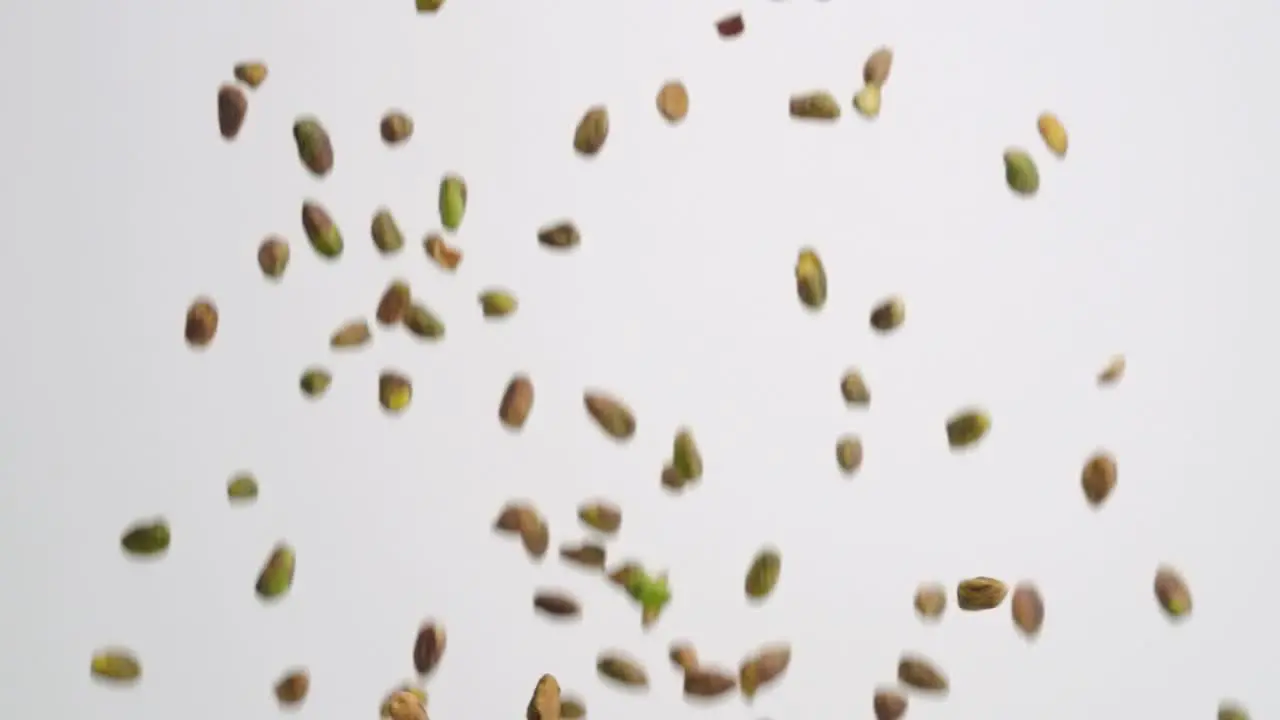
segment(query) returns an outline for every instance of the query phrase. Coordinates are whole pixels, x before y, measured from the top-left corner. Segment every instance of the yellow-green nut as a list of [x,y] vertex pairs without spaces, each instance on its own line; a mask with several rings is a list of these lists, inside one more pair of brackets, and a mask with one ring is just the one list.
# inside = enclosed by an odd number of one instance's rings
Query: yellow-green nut
[[315,117],[301,117],[294,123],[293,132],[299,158],[305,167],[317,177],[323,177],[331,171],[334,160],[334,152],[328,133]]
[[799,254],[795,269],[795,276],[798,295],[802,303],[807,307],[814,310],[821,309],[827,300],[827,280],[824,268],[815,250],[806,247]]
[[257,480],[251,473],[243,472],[234,476],[228,481],[227,490],[228,497],[232,502],[243,501],[251,501],[257,497],[259,492]]
[[1040,180],[1037,167],[1034,161],[1027,152],[1016,148],[1007,150],[1003,156],[1006,181],[1010,189],[1021,196],[1032,196],[1038,191]]
[[319,203],[309,201],[304,203],[301,215],[304,229],[310,243],[315,251],[322,256],[329,259],[337,258],[342,254],[344,247],[343,237],[328,213]]
[[234,77],[241,82],[253,89],[258,88],[265,80],[268,74],[268,68],[264,63],[256,61],[247,61],[235,65],[233,69]]
[[960,412],[952,416],[946,423],[946,432],[949,444],[952,449],[961,449],[975,444],[981,440],[989,430],[991,423],[991,419],[985,412],[975,409],[968,409]]
[[489,290],[479,294],[479,300],[482,310],[483,316],[487,318],[500,318],[505,317],[515,312],[518,306],[518,302],[514,296],[505,291],[499,290]]
[[170,542],[170,532],[168,524],[162,519],[154,519],[137,523],[128,528],[121,537],[121,545],[128,554],[138,556],[148,556],[161,554],[169,548]]
[[678,472],[681,479],[685,481],[697,480],[701,478],[703,471],[703,462],[692,433],[687,429],[682,429],[676,433],[673,445],[673,457],[672,466]]
[[124,649],[110,649],[97,652],[91,658],[91,675],[102,680],[115,683],[129,683],[137,681],[140,677],[142,671],[140,662],[132,652]]
[[416,0],[416,8],[418,13],[434,13],[441,9],[445,0]]
[[284,543],[279,543],[273,549],[259,576],[255,586],[255,591],[259,597],[265,600],[275,599],[282,596],[288,592],[292,585],[296,566],[296,556],[292,548]]
[[380,403],[384,409],[392,413],[400,413],[408,407],[412,398],[412,385],[410,380],[405,376],[392,372],[383,372],[379,379],[379,395]]
[[406,329],[417,338],[431,340],[437,340],[443,337],[445,333],[445,327],[442,320],[420,303],[412,303],[405,312],[402,322]]
[[371,235],[375,246],[382,254],[389,254],[397,252],[402,249],[404,242],[403,235],[391,212],[385,208],[380,208],[375,214],[371,223]]
[[299,384],[303,394],[309,398],[318,398],[324,395],[331,383],[333,377],[326,369],[316,367],[306,369],[301,376]]
[[837,439],[836,451],[837,464],[842,473],[848,476],[855,474],[860,468],[863,461],[864,450],[861,439],[850,434]]
[[826,91],[815,91],[793,95],[789,98],[789,113],[792,118],[806,120],[833,121],[839,119],[841,112],[840,104],[832,94]]
[[1063,157],[1067,153],[1068,145],[1068,137],[1064,126],[1057,116],[1049,112],[1044,112],[1037,118],[1037,128],[1047,147],[1058,157]]
[[779,552],[772,548],[767,548],[758,552],[748,570],[744,584],[745,595],[749,598],[755,600],[760,600],[769,596],[775,588],[780,577],[781,563],[781,557]]
[[463,179],[456,175],[446,175],[441,181],[439,193],[439,212],[442,225],[451,232],[458,230],[465,214],[467,199],[467,188]]
[[853,101],[854,106],[859,114],[868,119],[873,119],[877,117],[880,111],[881,101],[881,91],[879,86],[875,85],[867,85],[855,94]]

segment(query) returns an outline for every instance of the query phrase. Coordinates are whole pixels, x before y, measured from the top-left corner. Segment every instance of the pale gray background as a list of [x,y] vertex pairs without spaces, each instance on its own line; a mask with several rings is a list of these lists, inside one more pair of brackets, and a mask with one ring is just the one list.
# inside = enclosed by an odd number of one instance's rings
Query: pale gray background
[[[0,471],[0,716],[262,719],[278,714],[269,687],[287,666],[309,665],[314,685],[302,717],[373,718],[384,692],[411,675],[409,649],[419,620],[434,615],[450,629],[449,650],[430,686],[434,719],[517,718],[541,672],[586,697],[590,717],[869,718],[873,685],[891,680],[902,649],[930,654],[952,675],[950,699],[916,703],[914,718],[1211,718],[1221,696],[1241,697],[1260,719],[1278,716],[1275,583],[1276,210],[1271,102],[1277,7],[1254,1],[749,2],[745,36],[726,44],[712,29],[730,3],[452,0],[438,17],[415,17],[410,0],[392,2],[70,0],[6,4],[0,23],[4,102]],[[627,511],[615,551],[670,570],[676,600],[650,634],[621,595],[550,558],[539,567],[488,528],[504,499],[530,496],[548,515],[554,546],[583,537],[572,515],[579,500],[605,495]],[[789,676],[747,710],[737,698],[704,710],[687,709],[664,654],[671,638],[692,638],[708,660],[731,666],[760,642],[790,638],[796,651]],[[1049,608],[1042,640],[1030,646],[1013,631],[1006,608],[923,626],[910,609],[915,584],[979,574],[1039,581]],[[383,333],[365,353],[332,359],[326,337],[344,319],[369,312],[389,278],[402,275],[449,323],[438,347]],[[805,127],[786,117],[791,92],[826,86],[848,103],[867,53],[886,42],[898,52],[880,121]],[[448,171],[466,176],[472,201],[458,241],[467,257],[454,278],[427,264],[418,242],[436,223],[436,183]],[[213,94],[237,60],[261,57],[271,68],[235,144],[217,137]],[[707,461],[703,486],[679,500],[663,495],[657,476],[676,426],[693,426]],[[640,429],[629,447],[605,441],[580,407],[584,386],[605,386],[633,403]],[[338,148],[335,172],[319,183],[299,167],[288,128],[302,112],[323,118]],[[347,254],[330,266],[307,249],[297,218],[304,196],[326,202],[347,234]],[[112,642],[134,646],[146,664],[142,685],[121,693],[88,680],[89,653]],[[172,519],[174,544],[162,563],[130,564],[116,541],[131,520],[159,513]],[[301,554],[292,596],[265,610],[251,592],[259,565],[279,538]],[[808,243],[822,250],[832,285],[827,310],[813,317],[798,306],[791,276],[797,250]],[[596,652],[614,645],[647,662],[652,688],[643,699],[603,687],[593,671]],[[1195,617],[1174,629],[1157,610],[1150,583],[1157,563],[1177,564],[1193,586]],[[1103,512],[1087,510],[1077,480],[1083,458],[1100,446],[1118,454],[1121,484]],[[782,584],[766,607],[747,608],[740,587],[749,557],[765,542],[784,550]],[[975,401],[991,408],[996,425],[978,452],[950,454],[941,427],[950,411]],[[515,370],[534,377],[538,401],[523,435],[506,434],[494,416],[504,384]],[[202,292],[219,300],[223,327],[211,351],[193,355],[180,339],[183,311]],[[1009,144],[1031,148],[1043,168],[1041,196],[1021,202],[1005,189],[999,155]],[[530,592],[539,584],[573,588],[586,603],[583,623],[561,628],[531,615]],[[600,158],[586,163],[569,149],[574,123],[595,102],[610,106],[613,132]],[[376,373],[397,366],[416,378],[416,403],[403,418],[387,419],[376,404]],[[412,242],[400,258],[381,259],[367,240],[368,219],[379,204],[393,207]],[[268,232],[291,239],[295,260],[279,287],[259,277],[254,249]],[[688,122],[674,130],[657,118],[653,96],[665,78],[683,77],[693,97]],[[534,242],[537,226],[571,215],[585,234],[577,253],[553,256]],[[908,299],[908,323],[888,340],[867,331],[869,306],[891,292]],[[474,295],[489,284],[515,289],[521,312],[504,324],[482,322]],[[378,118],[390,106],[411,111],[419,126],[409,146],[389,152],[377,137]],[[876,399],[867,414],[844,409],[837,379],[849,364],[864,367]],[[1067,161],[1051,160],[1035,133],[1040,110],[1058,111],[1072,135]],[[868,456],[855,481],[836,474],[832,445],[841,432],[862,433]],[[331,361],[337,380],[323,403],[303,403],[295,386],[301,368]],[[223,483],[242,467],[257,472],[264,491],[255,508],[229,509]],[[1129,355],[1130,375],[1115,391],[1096,390],[1092,377],[1113,352]]]

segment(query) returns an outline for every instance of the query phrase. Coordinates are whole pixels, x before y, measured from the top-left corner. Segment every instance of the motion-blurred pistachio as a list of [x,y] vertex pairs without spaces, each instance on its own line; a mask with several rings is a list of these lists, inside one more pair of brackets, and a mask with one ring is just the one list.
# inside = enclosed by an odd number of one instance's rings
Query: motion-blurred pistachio
[[512,430],[520,430],[526,422],[534,401],[534,388],[530,379],[526,376],[517,374],[509,382],[501,400],[498,415],[502,424]]
[[914,690],[935,693],[945,693],[949,688],[949,683],[945,675],[933,662],[919,655],[903,655],[900,659],[898,667],[898,680],[904,685]]
[[748,701],[752,700],[759,691],[779,679],[785,672],[789,665],[791,654],[790,646],[785,644],[772,644],[764,647],[743,661],[739,669],[739,684],[742,694]]
[[772,593],[780,578],[781,564],[781,557],[779,552],[772,548],[765,548],[758,552],[754,558],[748,570],[744,583],[744,589],[747,597],[754,600],[762,600],[766,598]]
[[377,322],[382,325],[388,327],[401,323],[412,301],[410,286],[405,282],[398,279],[390,283],[379,300],[375,314]]
[[660,476],[660,480],[663,487],[670,491],[677,492],[682,491],[691,481],[683,477],[679,471],[670,462],[664,465]]
[[623,441],[631,439],[636,430],[636,420],[630,409],[618,399],[600,392],[586,391],[584,395],[584,405],[588,413],[605,433],[616,440]]
[[813,310],[821,309],[825,304],[827,297],[827,279],[824,267],[816,251],[811,248],[805,248],[800,251],[795,268],[795,277],[798,296],[804,305]]
[[548,248],[565,250],[579,246],[581,239],[580,234],[575,224],[570,221],[561,221],[543,227],[538,230],[537,237],[539,243]]
[[625,686],[632,687],[647,687],[648,682],[645,670],[637,661],[619,652],[611,651],[599,654],[597,661],[597,671],[603,677]]
[[260,599],[267,600],[280,598],[291,589],[296,567],[296,556],[294,551],[288,544],[280,543],[274,547],[262,569],[255,585],[255,590]]
[[914,599],[914,606],[917,613],[923,618],[933,620],[940,618],[944,613],[947,602],[947,590],[939,583],[926,583],[918,586]]
[[1044,112],[1037,119],[1037,129],[1049,150],[1058,157],[1064,157],[1068,148],[1068,138],[1066,130],[1059,118],[1051,112]]
[[836,458],[839,469],[845,476],[851,476],[859,470],[863,461],[863,446],[860,438],[852,435],[845,435],[838,439],[836,445]]
[[737,685],[737,679],[734,675],[719,669],[706,667],[697,667],[685,672],[683,690],[686,696],[702,698],[717,698],[735,689]]
[[389,694],[384,700],[380,709],[380,717],[384,720],[428,720],[426,709],[427,698],[424,690],[414,686],[406,685]]
[[256,499],[259,492],[258,482],[252,474],[246,472],[237,474],[228,481],[227,488],[228,499],[233,503],[247,503]]
[[366,344],[372,339],[372,333],[368,323],[362,319],[347,321],[331,334],[330,346],[335,349],[357,348]]
[[219,313],[213,301],[208,298],[202,297],[196,299],[189,307],[185,318],[184,337],[189,346],[196,348],[201,348],[210,344],[216,335],[219,323]]
[[608,576],[611,583],[618,587],[626,589],[632,586],[638,579],[642,580],[644,576],[644,570],[638,563],[632,562],[623,562],[608,571]]
[[856,111],[865,118],[870,119],[874,119],[878,117],[881,107],[881,92],[879,87],[875,85],[866,85],[853,96],[853,104]]
[[256,89],[264,82],[268,75],[268,69],[266,65],[259,61],[247,61],[236,64],[233,69],[233,74],[236,79],[252,89]]
[[445,1],[446,0],[415,0],[416,4],[416,9],[418,13],[434,13],[439,11],[442,7]]
[[457,231],[464,218],[467,204],[467,187],[465,181],[459,176],[450,174],[444,177],[441,181],[438,200],[440,219],[444,228],[452,232]]
[[797,119],[830,121],[837,120],[841,115],[840,104],[831,93],[824,91],[815,91],[791,96],[789,103],[790,116]]
[[414,122],[406,113],[396,110],[386,112],[380,122],[380,134],[383,141],[389,145],[397,145],[408,141],[412,136],[414,129]]
[[1090,505],[1096,508],[1101,506],[1108,498],[1116,486],[1118,479],[1118,469],[1115,459],[1108,453],[1100,451],[1090,457],[1086,462],[1081,474],[1081,483],[1086,499]]
[[875,693],[873,700],[873,709],[876,720],[900,720],[906,712],[908,705],[908,701],[905,695],[894,690],[886,689],[878,689]]
[[1117,384],[1123,377],[1126,369],[1126,358],[1122,355],[1117,355],[1112,357],[1100,372],[1097,377],[1097,383],[1101,386],[1109,386]]
[[864,85],[880,88],[886,84],[892,67],[893,53],[889,47],[880,47],[871,54],[864,63],[863,74]]
[[238,135],[243,125],[248,109],[248,101],[243,91],[234,85],[224,84],[219,89],[217,97],[217,110],[219,130],[222,137],[226,140],[234,140]]
[[375,213],[371,222],[371,237],[376,248],[384,255],[396,253],[402,249],[404,242],[403,236],[399,227],[391,212],[385,208],[379,208]]
[[537,682],[526,709],[526,720],[559,720],[562,716],[562,706],[561,691],[558,681],[553,675],[544,674]]
[[410,333],[419,338],[431,340],[437,340],[443,337],[445,333],[445,327],[442,321],[433,313],[420,303],[410,303],[404,315],[403,324]]
[[609,117],[607,109],[603,106],[593,106],[586,111],[575,129],[573,144],[575,150],[580,154],[586,156],[594,156],[601,150],[607,139],[609,132]]
[[673,444],[673,458],[672,465],[685,481],[696,481],[702,477],[703,469],[703,462],[695,440],[690,429],[680,429],[676,434]]
[[962,449],[978,443],[990,429],[991,421],[989,416],[983,411],[976,409],[968,409],[959,412],[951,417],[946,424],[946,433],[949,445],[953,449]]
[[338,258],[342,254],[344,247],[343,239],[340,231],[324,208],[316,202],[309,201],[304,203],[301,215],[305,233],[311,245],[316,252],[325,258],[332,259]]
[[609,534],[616,533],[620,528],[622,521],[622,511],[615,505],[602,501],[595,501],[581,504],[577,511],[578,517],[583,524],[598,532]]
[[982,576],[962,580],[957,587],[957,604],[960,609],[968,611],[981,611],[993,609],[999,606],[1006,597],[1008,590],[1006,584],[996,579]]
[[1040,180],[1037,166],[1029,154],[1020,149],[1014,148],[1006,151],[1003,156],[1006,182],[1011,190],[1022,196],[1032,196],[1038,191]]
[[442,625],[433,621],[426,621],[420,627],[413,644],[412,659],[415,670],[418,674],[423,676],[431,674],[441,661],[447,645],[447,634]]
[[91,657],[91,675],[101,680],[119,684],[133,683],[139,680],[142,672],[141,664],[134,652],[120,648],[100,650]]
[[294,706],[303,702],[309,691],[309,676],[306,670],[298,669],[287,672],[275,685],[274,692],[279,703],[285,706]]
[[316,367],[306,369],[301,376],[299,384],[302,392],[305,396],[315,399],[324,395],[332,383],[332,376],[326,369]]
[[1030,639],[1037,636],[1043,624],[1045,612],[1043,598],[1036,586],[1030,583],[1020,583],[1015,587],[1011,600],[1011,613],[1014,624],[1017,629]]
[[901,326],[905,319],[905,303],[899,298],[895,296],[886,299],[874,307],[870,315],[869,321],[872,328],[879,333],[889,333]]
[[317,118],[306,116],[294,121],[293,134],[299,158],[305,167],[317,177],[324,177],[331,171],[334,161],[334,154],[329,135]]
[[507,533],[518,533],[525,522],[525,518],[530,517],[537,518],[537,511],[530,504],[520,501],[513,501],[505,504],[502,509],[493,526],[496,531]]
[[603,569],[607,559],[607,550],[603,545],[588,542],[575,545],[567,545],[560,548],[560,555],[565,561],[583,568],[592,569]]
[[519,533],[522,545],[527,555],[531,559],[539,561],[544,557],[549,545],[549,528],[546,522],[539,516],[522,518],[522,525]]
[[507,291],[495,289],[483,291],[479,296],[479,302],[481,306],[483,316],[487,318],[502,318],[512,314],[517,310],[518,302],[516,298]]
[[568,592],[556,590],[540,590],[535,593],[533,603],[536,610],[554,617],[578,617],[581,613],[581,607],[578,601]]
[[448,271],[455,271],[462,259],[462,251],[450,245],[437,233],[429,233],[424,240],[424,247],[428,257],[442,269]]
[[139,521],[126,529],[121,538],[121,546],[127,554],[138,556],[154,556],[165,552],[170,546],[170,530],[166,521],[159,518]]
[[866,407],[870,404],[871,398],[869,390],[861,372],[855,369],[850,369],[842,376],[840,385],[842,397],[847,405],[852,406]]
[[273,279],[281,278],[288,265],[290,257],[290,249],[287,241],[277,236],[270,236],[262,241],[258,249],[257,260],[259,267],[264,276]]
[[586,716],[586,709],[585,704],[579,697],[565,697],[561,699],[560,712],[560,717],[564,720],[580,720]]
[[1154,582],[1154,592],[1161,607],[1171,619],[1180,619],[1190,614],[1193,606],[1192,599],[1188,586],[1178,571],[1168,566],[1160,566],[1157,570]]
[[405,410],[411,402],[413,393],[411,381],[405,376],[395,372],[385,371],[379,375],[379,402],[384,409],[391,413],[399,413]]
[[687,115],[689,104],[689,97],[686,87],[679,80],[673,80],[665,83],[660,90],[656,99],[656,105],[661,116],[669,123],[674,125],[682,121]]
[[696,650],[692,645],[686,642],[674,642],[669,648],[668,656],[673,665],[686,672],[696,669],[700,664]]
[[1244,706],[1234,701],[1222,701],[1219,706],[1217,716],[1218,720],[1250,720],[1250,715]]

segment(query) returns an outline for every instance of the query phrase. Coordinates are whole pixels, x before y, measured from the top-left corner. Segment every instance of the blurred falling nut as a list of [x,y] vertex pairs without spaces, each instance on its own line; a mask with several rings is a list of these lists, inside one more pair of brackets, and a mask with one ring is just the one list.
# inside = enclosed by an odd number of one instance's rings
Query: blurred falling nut
[[695,649],[691,644],[684,642],[676,642],[671,645],[669,649],[669,658],[673,665],[687,673],[696,669],[699,667],[699,660]]
[[314,201],[308,201],[303,204],[301,216],[305,233],[311,246],[318,254],[327,259],[336,259],[344,252],[344,241],[340,231],[324,207]]
[[1171,567],[1162,565],[1157,570],[1154,582],[1154,592],[1161,607],[1170,619],[1180,619],[1190,614],[1192,610],[1192,599],[1188,586],[1180,574]]
[[789,102],[789,111],[792,118],[805,120],[834,121],[840,118],[841,114],[840,104],[832,94],[826,91],[815,91],[800,94],[792,95]]
[[1058,157],[1064,157],[1068,148],[1068,138],[1065,128],[1059,118],[1051,112],[1044,112],[1037,117],[1037,128],[1048,149]]
[[1091,456],[1085,463],[1081,476],[1081,482],[1084,493],[1089,504],[1095,508],[1100,507],[1108,498],[1116,486],[1118,478],[1118,468],[1115,460],[1110,454],[1100,451]]
[[288,243],[282,238],[275,236],[270,236],[262,241],[258,249],[257,260],[259,267],[264,276],[271,279],[278,279],[285,273],[290,257],[290,251]]
[[375,314],[377,322],[386,327],[397,325],[402,321],[407,310],[412,301],[410,287],[403,281],[397,280],[390,283],[379,300]]
[[1116,355],[1111,358],[1103,369],[1097,376],[1097,381],[1100,386],[1110,386],[1116,384],[1123,378],[1126,368],[1126,358],[1122,355]]
[[873,706],[876,720],[900,720],[907,710],[908,702],[906,696],[899,692],[888,689],[878,689],[874,695]]
[[268,68],[264,63],[257,61],[247,61],[236,64],[233,68],[233,75],[236,79],[252,89],[256,89],[266,80],[268,73]]
[[617,651],[607,651],[599,655],[597,661],[597,670],[600,675],[623,686],[632,687],[648,687],[647,675],[643,667],[633,659]]
[[864,407],[869,406],[871,399],[869,391],[861,372],[855,369],[848,369],[841,379],[841,393],[846,405]]
[[419,14],[433,14],[439,11],[446,0],[415,0],[416,9]]
[[250,473],[238,473],[229,480],[227,486],[228,499],[234,504],[245,504],[251,502],[257,498],[259,491],[257,479]]
[[533,602],[535,609],[553,617],[578,617],[581,613],[581,607],[577,600],[567,593],[560,591],[545,590],[535,593]]
[[966,448],[979,442],[989,430],[991,425],[990,417],[984,411],[973,408],[969,408],[961,411],[949,418],[946,424],[946,432],[949,446],[954,450]]
[[456,270],[462,259],[462,252],[456,248],[447,244],[443,237],[437,233],[429,233],[424,240],[424,247],[428,257],[442,269],[449,271]]
[[1002,603],[1008,592],[1007,586],[997,579],[981,576],[962,580],[957,587],[957,605],[961,610],[970,611],[983,611],[996,608]]
[[159,556],[169,549],[171,538],[171,532],[168,523],[162,518],[153,518],[137,522],[127,528],[121,537],[121,546],[126,553],[132,556]]
[[592,501],[579,506],[577,512],[579,520],[587,526],[599,532],[607,534],[614,534],[619,530],[622,520],[622,512],[616,505],[603,501]]
[[1224,700],[1219,705],[1217,716],[1218,720],[1250,720],[1250,715],[1243,705],[1237,702]]
[[604,546],[593,543],[584,543],[577,545],[571,545],[561,546],[560,555],[565,561],[583,568],[594,569],[604,569],[607,557],[607,552]]
[[380,122],[379,130],[382,140],[388,145],[394,146],[408,141],[412,136],[414,129],[414,122],[406,113],[396,110],[386,112]]
[[686,482],[701,479],[703,469],[702,459],[691,431],[686,428],[682,428],[677,433],[673,445],[673,455],[672,466]]
[[739,669],[739,685],[743,695],[749,702],[762,689],[779,679],[785,672],[789,665],[791,654],[790,646],[785,644],[772,644],[763,647],[743,661]]
[[716,28],[717,32],[721,38],[728,39],[735,38],[742,34],[745,28],[744,20],[741,14],[732,14],[721,18],[716,23]]
[[331,171],[334,161],[334,154],[329,135],[319,120],[311,116],[304,116],[295,121],[293,128],[293,134],[299,158],[304,166],[315,176],[324,177]]
[[383,702],[380,715],[383,720],[428,720],[426,709],[426,692],[417,687],[406,686],[391,693]]
[[1018,148],[1012,148],[1005,151],[1003,158],[1005,169],[1005,177],[1007,185],[1017,195],[1027,197],[1035,195],[1038,191],[1040,180],[1037,166],[1029,154],[1025,151]]
[[482,315],[486,318],[504,318],[514,313],[518,307],[518,300],[506,290],[491,289],[481,293],[478,298],[482,311]]
[[853,96],[853,105],[856,111],[863,117],[870,120],[878,117],[881,107],[881,92],[879,87],[875,85],[866,85]]
[[1042,596],[1037,588],[1033,584],[1027,583],[1020,583],[1015,587],[1011,600],[1011,608],[1013,621],[1016,627],[1028,638],[1033,638],[1038,635],[1044,620],[1045,609]]
[[413,390],[411,381],[405,376],[396,372],[385,371],[380,374],[378,383],[380,404],[388,413],[397,414],[403,412],[409,405],[412,399]]
[[98,651],[93,654],[90,667],[91,675],[97,679],[119,685],[131,684],[137,682],[141,678],[142,670],[140,661],[132,651],[121,648],[112,648]]
[[811,248],[805,248],[800,251],[795,268],[795,277],[798,296],[803,304],[811,310],[819,310],[824,306],[827,298],[827,279],[823,265],[815,250]]
[[941,584],[933,583],[928,583],[918,586],[914,599],[914,606],[917,612],[922,618],[934,620],[941,617],[945,610],[947,602],[947,591]]
[[387,208],[379,208],[372,219],[370,232],[374,245],[382,255],[389,255],[400,251],[403,247],[404,242],[403,235],[392,213]]
[[255,583],[255,591],[261,600],[272,600],[282,597],[291,589],[296,568],[296,555],[293,549],[287,544],[282,542],[274,546]]
[[689,103],[689,98],[686,87],[679,81],[673,80],[664,84],[657,95],[656,102],[659,113],[669,123],[676,124],[683,120],[687,115]]
[[601,392],[591,390],[584,392],[583,398],[585,407],[588,413],[605,433],[612,438],[619,441],[626,441],[631,439],[636,430],[636,421],[632,412],[621,400]]
[[317,367],[307,368],[302,374],[299,383],[302,393],[309,398],[315,399],[324,395],[332,382],[332,376],[327,370]]
[[570,221],[560,221],[538,229],[537,237],[538,242],[545,247],[562,250],[573,248],[579,245],[581,240],[580,234],[575,224]]
[[947,678],[932,662],[918,655],[903,655],[900,659],[898,667],[898,678],[901,683],[909,688],[920,691],[939,693],[948,692],[949,686]]
[[402,321],[405,328],[413,335],[418,338],[428,340],[437,340],[443,337],[445,333],[445,327],[441,319],[428,309],[422,303],[411,302],[405,312]]
[[838,466],[842,473],[847,476],[852,476],[860,469],[863,459],[863,446],[859,437],[847,435],[837,439],[836,450],[836,455]]
[[562,713],[561,689],[557,680],[553,675],[544,674],[537,682],[526,710],[526,720],[560,720]]
[[416,672],[420,675],[429,675],[439,664],[447,646],[447,636],[443,627],[433,621],[429,621],[421,625],[415,639],[412,654],[413,662]]
[[744,583],[744,590],[747,597],[754,600],[762,600],[766,598],[772,593],[780,578],[781,564],[781,555],[775,548],[764,548],[755,555],[746,575]]
[[503,425],[512,430],[518,430],[522,428],[527,419],[532,407],[534,399],[534,390],[531,380],[526,376],[518,374],[510,380],[501,400],[499,410],[499,418]]
[[462,177],[454,174],[447,174],[441,179],[438,198],[438,206],[441,223],[444,228],[451,232],[456,232],[464,218],[468,199],[467,185]]
[[596,105],[589,108],[579,122],[575,130],[573,142],[574,149],[581,155],[590,157],[597,155],[606,142],[609,131],[609,117],[607,109],[603,106]]
[[549,546],[549,529],[546,523],[539,516],[522,516],[522,524],[519,531],[522,545],[530,558],[536,560],[542,560]]
[[661,484],[667,489],[671,491],[681,491],[690,481],[682,476],[681,474],[671,463],[665,465],[661,474]]
[[612,584],[623,589],[627,589],[637,577],[643,577],[644,570],[638,563],[632,562],[625,562],[616,566],[608,572],[609,579]]
[[882,88],[886,83],[891,71],[893,59],[893,51],[887,47],[880,47],[871,54],[864,63],[863,78],[865,85],[878,88]]
[[294,706],[305,700],[309,690],[309,676],[306,670],[299,669],[288,672],[278,681],[274,688],[274,692],[278,702],[285,706]]
[[686,671],[684,676],[683,691],[686,696],[702,698],[717,698],[735,689],[737,685],[737,678],[731,674],[714,668],[696,667]]
[[353,348],[360,347],[368,343],[372,337],[371,330],[366,320],[361,319],[350,321],[342,325],[331,335],[330,346],[336,349]]
[[905,319],[905,305],[901,299],[895,296],[885,299],[873,309],[870,315],[870,324],[873,329],[881,333],[887,333],[895,330],[902,325]]
[[217,110],[220,135],[226,140],[232,140],[236,138],[242,127],[248,108],[248,101],[243,91],[234,85],[224,84],[219,89],[217,97]]
[[521,502],[510,502],[504,506],[494,524],[494,529],[499,532],[512,533],[519,533],[526,517],[533,517],[536,521],[537,513],[529,504]]
[[204,297],[199,297],[190,305],[186,315],[184,334],[186,342],[193,348],[202,348],[210,344],[216,335],[219,323],[219,314],[212,300]]
[[562,698],[560,709],[560,717],[564,720],[580,720],[586,716],[586,708],[584,703],[580,698],[574,697]]

